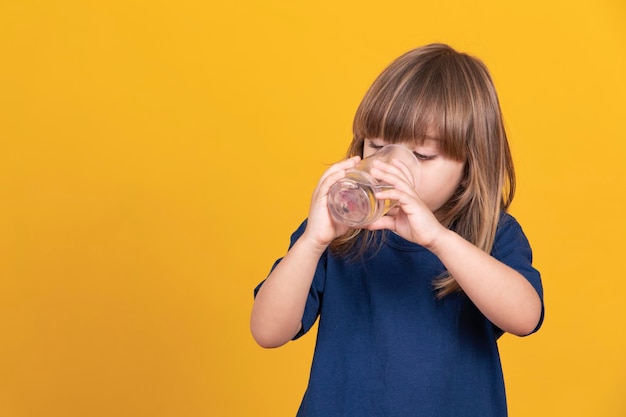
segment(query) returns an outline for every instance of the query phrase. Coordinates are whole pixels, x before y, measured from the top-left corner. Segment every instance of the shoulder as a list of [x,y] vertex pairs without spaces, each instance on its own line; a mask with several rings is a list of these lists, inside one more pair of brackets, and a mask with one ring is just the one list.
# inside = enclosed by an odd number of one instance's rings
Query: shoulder
[[502,212],[498,224],[496,234],[496,241],[502,238],[520,236],[525,236],[524,232],[520,224],[515,217],[510,214],[506,212]]
[[517,219],[510,214],[505,212],[503,212],[500,217],[496,233],[492,252],[496,257],[505,256],[513,252],[530,252],[530,245],[527,237]]
[[519,223],[516,218],[507,212],[501,212],[497,232],[499,233],[508,232],[516,230],[521,230],[521,227]]

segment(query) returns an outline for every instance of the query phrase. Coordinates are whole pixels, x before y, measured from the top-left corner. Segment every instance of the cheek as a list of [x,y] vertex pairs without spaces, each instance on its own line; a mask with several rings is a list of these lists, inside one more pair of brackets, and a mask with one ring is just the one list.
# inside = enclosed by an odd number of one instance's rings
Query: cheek
[[417,194],[428,207],[432,211],[434,211],[441,207],[449,198],[448,184],[422,177],[421,181],[417,188]]
[[457,167],[456,164],[452,165],[440,170],[423,172],[420,182],[417,188],[418,194],[431,211],[435,211],[450,199],[460,184],[462,177],[462,165]]

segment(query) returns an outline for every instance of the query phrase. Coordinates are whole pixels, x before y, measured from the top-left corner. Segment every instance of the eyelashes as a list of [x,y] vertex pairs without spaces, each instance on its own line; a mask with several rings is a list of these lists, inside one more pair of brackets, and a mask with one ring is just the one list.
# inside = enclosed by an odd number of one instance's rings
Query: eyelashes
[[427,161],[435,159],[438,156],[434,155],[426,155],[420,154],[416,152],[413,152],[416,157],[421,161]]
[[[436,154],[428,155],[423,154],[413,151],[413,153],[417,158],[418,160],[423,161],[427,161],[436,159],[437,155]],[[378,145],[371,141],[367,141],[368,145],[368,147],[372,149],[377,150],[381,149],[381,148],[386,145]]]
[[368,147],[372,149],[378,150],[380,149],[385,145],[377,145],[370,141],[368,141]]

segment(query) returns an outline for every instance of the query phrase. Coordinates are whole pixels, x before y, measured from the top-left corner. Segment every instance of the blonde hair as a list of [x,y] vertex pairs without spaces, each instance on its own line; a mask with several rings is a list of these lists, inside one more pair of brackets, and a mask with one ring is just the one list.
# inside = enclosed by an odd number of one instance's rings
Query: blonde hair
[[[347,151],[348,156],[362,155],[365,138],[379,138],[388,143],[406,142],[420,144],[427,135],[434,135],[439,139],[442,153],[455,160],[464,162],[464,178],[452,197],[435,213],[440,222],[486,252],[491,252],[501,212],[507,210],[514,196],[515,186],[514,168],[495,88],[486,66],[477,58],[458,52],[445,44],[431,44],[409,51],[392,62],[376,79],[365,95],[356,112],[353,125],[353,139]],[[332,242],[331,249],[340,255],[363,255],[373,240],[373,233],[366,230],[352,230]],[[433,282],[438,295],[442,297],[460,289],[453,277],[446,273]]]

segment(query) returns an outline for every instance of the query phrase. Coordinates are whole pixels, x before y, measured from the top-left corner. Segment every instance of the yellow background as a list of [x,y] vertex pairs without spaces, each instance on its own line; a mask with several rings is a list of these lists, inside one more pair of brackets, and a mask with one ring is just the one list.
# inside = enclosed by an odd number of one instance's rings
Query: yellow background
[[498,2],[336,1],[293,2],[282,0],[76,1],[1,0],[0,5],[0,417],[145,416],[294,416],[306,384],[315,335],[275,351],[256,347],[247,328],[253,288],[265,276],[274,260],[285,252],[290,234],[307,214],[310,194],[326,165],[341,158],[350,138],[353,112],[371,81],[394,57],[416,46],[438,40],[481,57],[491,69],[500,96],[518,173],[519,189],[512,211],[526,229],[545,282],[547,313],[543,330],[525,340],[507,335],[500,342],[512,416],[587,416],[620,417],[626,416],[626,277],[624,273],[626,169],[626,2],[619,0]]

